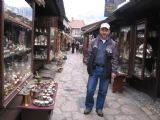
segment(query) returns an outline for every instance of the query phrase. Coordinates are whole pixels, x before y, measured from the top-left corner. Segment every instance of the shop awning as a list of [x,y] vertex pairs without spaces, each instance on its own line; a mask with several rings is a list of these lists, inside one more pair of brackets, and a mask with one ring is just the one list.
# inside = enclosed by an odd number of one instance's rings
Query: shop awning
[[106,17],[106,21],[112,24],[112,27],[117,26],[115,27],[119,26],[122,26],[126,24],[127,23],[131,23],[137,19],[140,19],[160,11],[159,6],[160,8],[160,0],[130,0],[130,2],[129,2],[123,6],[116,10],[107,18]]
[[99,29],[101,23],[105,21],[103,20],[96,22],[85,26],[80,29],[84,32],[81,33],[84,34],[90,33],[98,29]]
[[[38,16],[63,16],[63,17],[65,16],[65,12],[63,0],[34,0],[36,4],[35,5],[35,9],[36,7],[35,11],[35,15]],[[32,4],[33,0],[26,0],[32,7]]]

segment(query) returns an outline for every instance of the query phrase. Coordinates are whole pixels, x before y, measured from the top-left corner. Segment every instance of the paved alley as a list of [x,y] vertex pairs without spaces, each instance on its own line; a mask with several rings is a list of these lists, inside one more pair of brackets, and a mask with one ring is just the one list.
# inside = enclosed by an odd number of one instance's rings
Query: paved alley
[[104,111],[104,117],[100,117],[96,114],[95,109],[95,107],[89,115],[84,115],[83,112],[85,107],[84,103],[85,101],[86,91],[86,87],[88,76],[86,69],[86,65],[82,63],[82,54],[78,53],[70,54],[68,51],[67,58],[63,67],[63,71],[61,73],[57,73],[55,77],[55,79],[58,83],[58,89],[56,99],[55,106],[52,117],[52,120],[160,120],[160,119],[156,113],[142,106],[141,103],[134,99],[134,95],[137,93],[133,90],[133,91],[127,88],[124,88],[124,92],[122,93],[112,93],[110,84],[109,88],[104,108],[103,113]]

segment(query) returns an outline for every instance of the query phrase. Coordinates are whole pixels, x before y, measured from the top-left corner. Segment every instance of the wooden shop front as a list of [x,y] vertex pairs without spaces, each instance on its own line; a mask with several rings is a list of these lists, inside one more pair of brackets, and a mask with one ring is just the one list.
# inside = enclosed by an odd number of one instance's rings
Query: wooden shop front
[[159,60],[160,48],[160,38],[159,33],[160,29],[159,26],[160,26],[159,22],[160,16],[159,17],[160,12],[158,9],[160,6],[160,2],[156,0],[155,1],[147,0],[145,1],[140,1],[138,2],[132,1],[119,9],[112,14],[113,19],[113,15],[115,19],[111,21],[108,20],[110,23],[112,27],[113,36],[118,43],[120,55],[119,56],[120,66],[119,70],[127,74],[128,80],[129,85],[141,91],[145,92],[154,98],[160,97],[159,88],[160,90],[160,84],[159,80],[160,70],[159,72],[160,66]]
[[[11,3],[9,6],[5,4],[6,2],[5,0],[1,0],[0,3],[0,119],[5,120],[17,120],[24,119],[25,114],[27,113],[22,110],[28,110],[26,106],[21,105],[23,102],[26,93],[28,96],[27,89],[24,94],[19,95],[19,92],[26,88],[30,89],[31,88],[30,84],[34,82],[33,78],[33,74],[36,69],[40,68],[40,66],[50,62],[53,58],[55,53],[55,48],[57,47],[56,43],[58,38],[59,17],[65,16],[63,10],[64,10],[62,2],[56,3],[56,1],[50,0],[45,1],[45,5],[40,3],[38,5],[37,1],[29,0],[24,0],[30,7],[26,13],[29,13],[29,17],[26,18],[27,15],[14,12],[17,11],[23,11],[24,9],[19,10],[19,8],[13,7]],[[53,104],[49,107],[45,107],[44,112],[46,116],[50,116],[55,104]],[[53,91],[55,96],[56,95],[54,91],[58,87],[54,88],[55,86],[54,84],[51,88],[54,89],[49,92]],[[50,84],[46,81],[41,85],[44,86]],[[29,109],[38,110],[38,107],[35,109],[33,107],[29,108]],[[62,10],[58,5],[61,4]],[[33,116],[36,118],[37,113]],[[52,79],[50,83],[54,82]],[[52,99],[56,98],[54,95]],[[42,111],[43,107],[40,107]],[[30,87],[25,87],[29,85]],[[50,119],[50,117],[45,118]],[[26,12],[21,12],[24,13]],[[31,103],[32,104],[33,100]]]
[[20,110],[16,108],[17,105],[21,103],[22,97],[19,97],[18,94],[21,89],[25,84],[32,76],[32,9],[33,8],[29,7],[24,11],[27,11],[30,15],[31,16],[27,16],[24,12],[19,12],[23,10],[24,10],[23,8],[17,8],[11,4],[7,4],[5,0],[1,0],[0,3],[0,56],[0,119],[5,120],[12,120],[19,119]]
[[[159,21],[160,19],[160,12],[159,8],[160,6],[160,2],[157,0],[151,1],[153,0],[144,0],[146,1],[140,0],[139,1],[129,0],[131,1],[113,12],[105,21],[108,22],[111,26],[111,36],[117,43],[119,50],[119,68],[118,70],[126,74],[126,80],[129,85],[141,91],[145,92],[154,98],[160,97],[160,61],[160,25]],[[99,28],[93,25],[89,28],[89,29],[85,31],[85,40],[86,50],[88,49],[89,45],[89,37],[87,36],[96,34],[99,29]],[[87,58],[87,52],[85,52],[84,57],[86,56]],[[100,23],[104,22],[104,21],[100,21]]]

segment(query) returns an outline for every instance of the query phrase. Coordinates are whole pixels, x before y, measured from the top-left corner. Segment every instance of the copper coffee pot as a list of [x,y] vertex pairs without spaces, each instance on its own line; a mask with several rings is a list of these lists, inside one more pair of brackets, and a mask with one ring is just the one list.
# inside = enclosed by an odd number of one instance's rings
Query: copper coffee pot
[[23,95],[22,104],[24,106],[28,106],[32,103],[30,94],[29,93],[27,94],[23,94],[22,97]]

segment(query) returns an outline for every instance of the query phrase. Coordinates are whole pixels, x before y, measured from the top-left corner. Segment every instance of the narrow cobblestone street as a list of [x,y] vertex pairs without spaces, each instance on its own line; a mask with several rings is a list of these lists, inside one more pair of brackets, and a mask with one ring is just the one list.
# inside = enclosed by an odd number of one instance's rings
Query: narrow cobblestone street
[[[124,88],[124,89],[123,93],[112,93],[110,84],[109,88],[104,108],[103,113],[104,111],[104,117],[100,117],[96,114],[95,109],[95,107],[89,115],[84,115],[83,112],[85,107],[84,103],[85,101],[86,91],[86,87],[88,76],[86,69],[86,65],[82,63],[82,54],[78,53],[70,54],[70,52],[68,52],[67,57],[68,58],[65,63],[63,67],[63,71],[61,73],[57,73],[55,77],[55,79],[58,83],[58,90],[55,104],[52,117],[52,120],[160,120],[160,119],[157,114],[156,114],[150,110],[145,107],[142,107],[140,103],[134,99],[134,91],[130,90],[127,89],[129,88]],[[96,95],[95,93],[95,99],[96,97],[97,93]],[[133,96],[132,94],[133,91]]]

